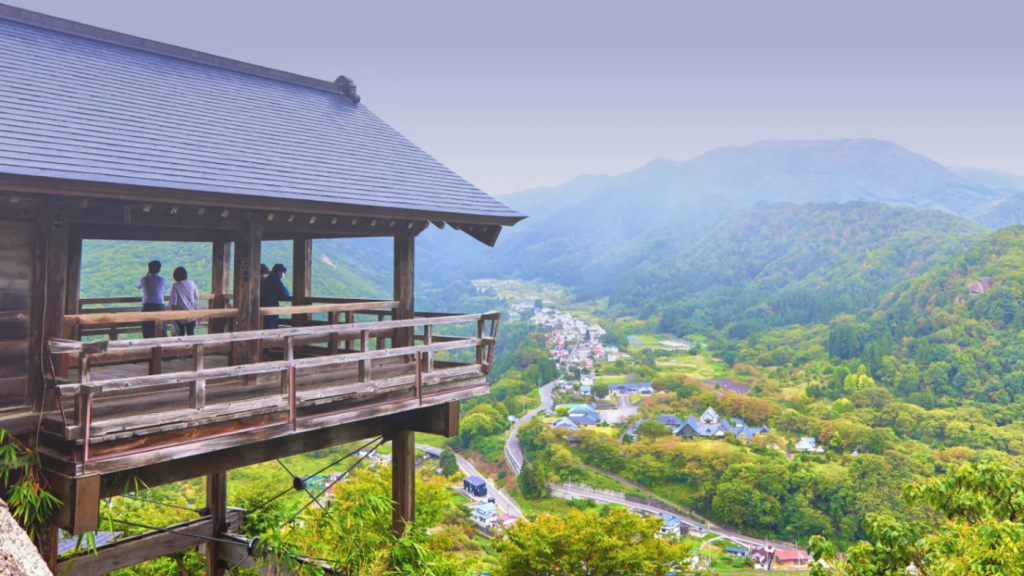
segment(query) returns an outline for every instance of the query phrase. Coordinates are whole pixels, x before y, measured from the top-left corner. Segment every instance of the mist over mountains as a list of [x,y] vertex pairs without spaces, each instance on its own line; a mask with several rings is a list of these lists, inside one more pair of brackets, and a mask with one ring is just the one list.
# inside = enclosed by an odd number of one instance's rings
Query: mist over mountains
[[[1024,199],[1016,197],[1024,190],[1024,178],[1000,172],[972,169],[953,170],[893,143],[871,139],[770,141],[716,149],[687,161],[655,160],[636,170],[615,176],[581,176],[557,187],[533,189],[502,197],[506,203],[530,217],[504,233],[495,248],[488,250],[465,241],[435,258],[444,262],[462,261],[471,275],[542,279],[576,287],[584,297],[610,294],[625,275],[644,262],[652,250],[686,250],[738,212],[765,203],[819,204],[865,202],[933,211],[975,220],[994,228],[1020,221]],[[445,232],[430,229],[421,239],[421,254],[434,261],[432,237]]]

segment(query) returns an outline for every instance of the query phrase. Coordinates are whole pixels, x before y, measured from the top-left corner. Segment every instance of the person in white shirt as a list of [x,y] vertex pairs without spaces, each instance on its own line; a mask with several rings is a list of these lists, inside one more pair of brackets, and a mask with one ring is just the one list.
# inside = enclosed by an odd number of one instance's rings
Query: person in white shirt
[[[196,310],[199,297],[197,285],[189,279],[186,269],[182,267],[177,267],[172,275],[175,282],[171,287],[169,299],[171,310]],[[194,335],[197,319],[175,320],[178,335]]]

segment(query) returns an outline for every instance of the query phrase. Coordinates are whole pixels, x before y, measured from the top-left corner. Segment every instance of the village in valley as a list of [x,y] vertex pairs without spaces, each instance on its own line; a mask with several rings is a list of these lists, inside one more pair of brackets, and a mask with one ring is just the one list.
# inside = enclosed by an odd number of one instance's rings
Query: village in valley
[[[630,335],[627,339],[629,346],[621,348],[608,342],[606,329],[594,318],[561,309],[555,304],[539,297],[519,297],[509,316],[516,322],[527,322],[544,333],[547,348],[561,375],[556,381],[545,384],[550,396],[547,403],[537,410],[544,424],[563,433],[569,447],[579,446],[580,440],[572,435],[583,430],[597,431],[616,438],[623,444],[639,441],[655,426],[663,427],[664,433],[695,441],[715,441],[727,438],[740,446],[750,445],[758,437],[770,438],[770,448],[789,452],[766,424],[720,413],[710,406],[698,414],[663,413],[647,418],[640,410],[644,401],[665,393],[635,374],[621,371],[632,359],[633,350],[657,350],[658,364],[664,364],[667,371],[676,366],[686,369],[692,368],[701,343],[668,335]],[[718,527],[693,514],[686,514],[652,500],[645,505],[630,503],[625,493],[593,488],[585,485],[567,486],[551,495],[569,499],[585,499],[626,507],[638,514],[662,519],[661,536],[678,538],[692,545],[689,569],[734,567],[744,566],[759,570],[805,568],[810,560],[808,554],[794,545],[781,546]],[[494,498],[488,498],[487,483],[482,477],[465,478],[462,492],[476,499],[472,518],[482,529],[495,530],[519,520],[494,504]],[[751,387],[732,378],[703,377],[704,385],[720,394],[748,395]],[[819,454],[822,450],[812,437],[795,440],[795,450]]]

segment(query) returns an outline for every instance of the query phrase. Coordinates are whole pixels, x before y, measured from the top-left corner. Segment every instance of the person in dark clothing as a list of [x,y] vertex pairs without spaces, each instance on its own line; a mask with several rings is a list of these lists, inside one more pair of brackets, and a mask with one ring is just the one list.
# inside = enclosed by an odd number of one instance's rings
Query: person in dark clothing
[[[148,273],[138,281],[137,288],[142,290],[142,311],[147,312],[165,311],[164,296],[166,288],[166,281],[159,273],[161,269],[161,261],[156,260],[148,262]],[[152,338],[157,336],[157,322],[142,322],[143,338]],[[163,329],[163,322],[160,322],[160,337],[164,336]]]
[[265,265],[267,264],[260,263],[261,282],[266,279],[270,272],[270,269]]
[[[283,277],[287,270],[283,264],[278,263],[274,265],[269,274],[261,283],[260,292],[260,308],[280,306],[281,300],[291,299],[291,294],[283,282]],[[263,316],[263,327],[267,329],[276,329],[279,325],[279,316],[275,315]]]

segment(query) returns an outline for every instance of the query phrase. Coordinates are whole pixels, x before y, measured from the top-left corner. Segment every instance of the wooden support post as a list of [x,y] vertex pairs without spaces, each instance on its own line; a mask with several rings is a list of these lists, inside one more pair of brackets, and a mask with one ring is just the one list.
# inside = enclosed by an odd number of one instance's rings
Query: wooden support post
[[[230,277],[229,265],[230,261],[230,243],[225,241],[214,241],[212,250],[211,291],[214,296],[209,305],[212,308],[227,308],[228,281]],[[210,333],[221,333],[225,331],[227,321],[223,319],[210,319]]]
[[58,574],[59,546],[59,527],[55,524],[50,524],[40,548],[40,553],[50,571],[54,574]]
[[[283,359],[290,362],[294,360],[294,348],[293,337],[289,336],[285,338],[283,354],[284,355]],[[282,372],[281,379],[281,394],[286,395],[290,394],[290,390],[291,370],[286,370]]]
[[392,498],[394,502],[392,528],[395,533],[399,535],[403,534],[407,523],[415,521],[415,457],[414,432],[407,429],[400,429],[392,434]]
[[[239,313],[234,326],[235,331],[257,330],[260,325],[259,300],[261,278],[259,272],[261,253],[261,228],[258,222],[251,220],[246,223],[247,230],[235,245],[235,272],[234,295]],[[245,364],[258,362],[259,340],[236,345],[234,363]]]
[[[92,399],[87,386],[81,386],[75,397],[75,407],[74,420],[75,424],[82,427],[83,433],[83,438],[82,463],[88,462],[89,447],[91,428],[91,410]],[[79,365],[80,375],[80,383],[86,385],[91,381],[91,354],[81,354]]]
[[[65,314],[80,314],[80,287],[83,239],[80,234],[69,234],[66,279]],[[68,378],[68,372],[70,355],[60,355],[59,359],[58,372],[62,378]],[[79,339],[77,335],[78,327],[64,327],[63,337],[70,339]]]
[[[293,257],[291,274],[292,280],[292,306],[307,304],[311,295],[312,239],[294,239],[293,244]],[[292,315],[292,326],[305,326],[311,318],[308,314]]]
[[[227,472],[217,472],[207,476],[207,507],[210,512],[210,517],[212,522],[211,537],[220,537],[221,532],[225,530],[227,519]],[[220,544],[209,540],[206,544],[206,576],[222,576],[224,572],[224,567],[220,565],[218,548]]]
[[35,286],[42,291],[33,298],[34,303],[37,299],[43,305],[37,309],[41,319],[41,337],[37,332],[30,343],[29,366],[28,374],[33,384],[30,393],[39,408],[43,408],[45,381],[43,377],[44,366],[40,365],[39,360],[46,364],[44,342],[50,339],[61,338],[63,334],[63,321],[66,307],[67,285],[70,245],[68,225],[64,213],[64,205],[57,203],[47,205],[46,209],[40,213],[40,254],[45,250],[45,268],[37,279],[39,283]]
[[[394,283],[393,300],[400,302],[395,311],[394,320],[412,319],[414,315],[414,287],[415,237],[407,234],[395,236],[394,245]],[[413,346],[414,328],[401,328],[396,330],[395,338],[392,343],[393,348]],[[403,362],[412,362],[411,356],[405,356]]]
[[[196,410],[203,410],[205,406],[206,392],[206,380],[201,379],[191,383],[190,396],[190,407]],[[204,347],[201,343],[195,345],[193,350],[194,362],[194,369],[197,373],[204,369]]]

